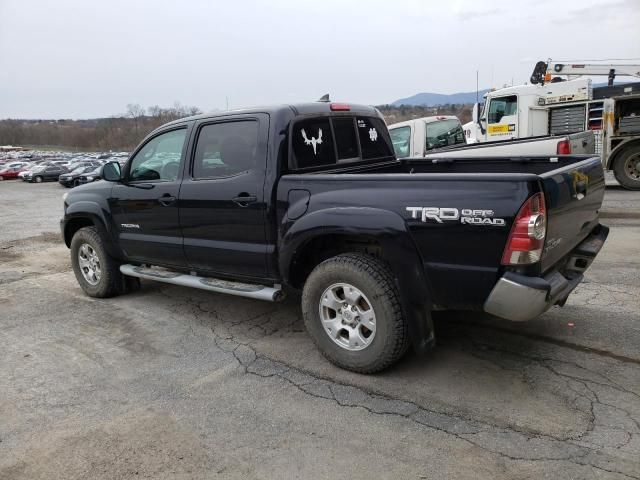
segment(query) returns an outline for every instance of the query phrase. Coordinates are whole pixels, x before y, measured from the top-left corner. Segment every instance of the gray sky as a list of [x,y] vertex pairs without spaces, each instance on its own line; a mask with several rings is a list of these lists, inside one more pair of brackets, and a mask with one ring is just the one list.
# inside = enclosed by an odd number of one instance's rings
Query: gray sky
[[475,71],[480,70],[480,88],[527,81],[536,61],[551,58],[561,60],[616,58],[640,58],[640,0],[497,0],[445,0],[434,2],[418,0],[328,0],[216,1],[112,0],[99,2],[83,0],[0,0],[0,118],[84,118],[108,116],[125,111],[126,104],[171,106],[175,101],[209,110],[224,109],[227,96],[232,108],[261,104],[315,100],[328,91],[333,99],[372,104],[386,103],[424,91],[447,93],[475,90]]

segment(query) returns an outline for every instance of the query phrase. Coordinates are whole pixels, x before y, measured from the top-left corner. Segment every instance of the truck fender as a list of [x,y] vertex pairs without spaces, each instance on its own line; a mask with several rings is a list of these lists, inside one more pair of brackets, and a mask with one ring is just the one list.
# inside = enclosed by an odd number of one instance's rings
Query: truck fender
[[364,207],[339,207],[321,210],[305,215],[291,225],[283,236],[280,243],[279,267],[285,283],[291,285],[291,268],[296,257],[304,248],[307,243],[322,236],[340,236],[345,238],[354,237],[375,240],[382,249],[382,260],[388,264],[394,276],[408,323],[410,336],[415,350],[419,352],[427,352],[434,344],[434,334],[430,311],[432,306],[430,287],[424,271],[422,259],[402,217],[396,213],[381,209]]
[[97,229],[100,235],[105,241],[105,245],[110,256],[118,258],[123,258],[123,253],[117,246],[117,242],[115,241],[116,235],[113,230],[112,223],[107,220],[104,210],[97,203],[90,201],[79,201],[71,204],[66,210],[65,215],[64,229],[63,233],[65,244],[70,247],[72,236],[73,226],[79,220],[89,220]]

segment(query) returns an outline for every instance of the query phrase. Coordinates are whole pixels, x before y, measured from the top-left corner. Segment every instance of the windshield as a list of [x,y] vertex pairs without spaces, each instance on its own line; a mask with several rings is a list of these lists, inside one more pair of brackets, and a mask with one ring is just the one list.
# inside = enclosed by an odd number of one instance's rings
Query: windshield
[[463,130],[458,119],[450,119],[448,120],[442,120],[426,124],[426,150],[429,150],[453,145],[466,143]]

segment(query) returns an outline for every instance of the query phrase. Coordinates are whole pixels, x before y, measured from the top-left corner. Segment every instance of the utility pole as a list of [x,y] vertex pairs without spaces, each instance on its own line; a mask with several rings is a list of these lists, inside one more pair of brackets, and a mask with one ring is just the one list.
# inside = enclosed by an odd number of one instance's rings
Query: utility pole
[[226,109],[228,112],[229,108],[229,97],[227,96],[225,97],[226,101]]
[[479,99],[479,70],[476,70],[476,103],[478,103]]

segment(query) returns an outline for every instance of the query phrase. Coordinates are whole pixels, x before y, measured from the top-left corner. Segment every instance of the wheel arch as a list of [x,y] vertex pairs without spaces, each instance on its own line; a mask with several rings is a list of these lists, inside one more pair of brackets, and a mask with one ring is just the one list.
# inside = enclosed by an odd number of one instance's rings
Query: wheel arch
[[66,247],[70,247],[72,239],[75,234],[79,229],[90,226],[95,226],[100,236],[104,239],[105,247],[110,255],[117,258],[123,258],[123,252],[118,248],[113,240],[112,233],[100,207],[92,202],[78,202],[68,206],[65,216],[63,230],[63,235]]
[[299,219],[290,227],[282,238],[279,259],[280,270],[285,284],[295,289],[301,289],[307,277],[317,265],[328,258],[344,253],[357,252],[373,256],[387,264],[393,275],[409,325],[411,338],[416,351],[426,351],[433,343],[433,329],[430,312],[433,305],[431,291],[423,266],[422,260],[402,217],[393,212],[372,208],[348,207],[316,211]]

